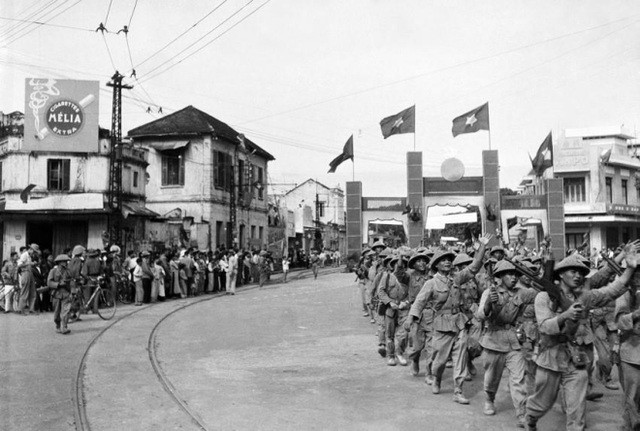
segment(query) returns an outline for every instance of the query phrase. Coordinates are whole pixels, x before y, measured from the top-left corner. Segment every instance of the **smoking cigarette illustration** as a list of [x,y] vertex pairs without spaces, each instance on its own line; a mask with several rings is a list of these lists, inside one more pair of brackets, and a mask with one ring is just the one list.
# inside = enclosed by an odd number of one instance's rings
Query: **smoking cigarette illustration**
[[[81,108],[85,108],[86,107],[95,101],[95,97],[93,94],[89,94],[82,99],[78,103]],[[49,129],[45,127],[43,127],[38,133],[37,135],[38,139],[43,140],[49,133]]]

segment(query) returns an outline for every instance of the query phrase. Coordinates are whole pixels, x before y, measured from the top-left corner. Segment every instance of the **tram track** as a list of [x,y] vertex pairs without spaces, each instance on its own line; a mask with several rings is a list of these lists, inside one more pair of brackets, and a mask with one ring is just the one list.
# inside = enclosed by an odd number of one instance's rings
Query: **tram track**
[[[154,324],[147,341],[147,349],[150,363],[157,379],[165,391],[175,403],[189,418],[192,423],[202,430],[208,429],[198,414],[190,408],[188,404],[167,377],[158,359],[157,350],[157,340],[158,330],[163,323],[174,314],[191,306],[215,299],[224,296],[223,292],[200,298],[176,308],[167,313]],[[90,350],[103,335],[115,325],[132,316],[151,307],[145,306],[120,316],[103,328],[92,338],[78,362],[77,370],[73,384],[71,397],[74,407],[75,427],[77,431],[91,431],[91,425],[87,416],[84,389],[84,381],[87,358]],[[291,281],[307,278],[308,274],[302,273],[291,276]],[[258,289],[257,285],[250,286],[238,289],[239,292],[243,292]]]

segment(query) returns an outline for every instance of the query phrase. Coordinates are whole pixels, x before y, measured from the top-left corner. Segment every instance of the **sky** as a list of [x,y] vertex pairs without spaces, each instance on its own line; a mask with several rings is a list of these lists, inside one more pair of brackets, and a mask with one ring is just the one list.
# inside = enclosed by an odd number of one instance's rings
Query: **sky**
[[[453,156],[465,163],[465,175],[481,175],[481,151],[490,148],[499,150],[501,186],[515,188],[530,169],[529,154],[533,155],[551,129],[556,137],[565,128],[624,125],[634,132],[640,125],[640,1],[550,0],[531,2],[508,0],[477,1],[309,0],[1,0],[0,5],[0,111],[24,110],[24,78],[31,77],[100,80],[100,126],[111,127],[111,91],[105,84],[117,69],[134,88],[124,92],[123,132],[191,105],[231,125],[275,156],[268,169],[271,189],[279,192],[311,178],[331,187],[353,180],[363,181],[363,196],[406,196],[406,152],[423,151],[424,176],[439,176],[442,161]],[[451,137],[451,119],[489,101],[491,130]],[[416,104],[416,133],[382,137],[379,120]],[[346,161],[332,174],[327,173],[330,163],[353,133],[355,162]],[[101,22],[109,32],[95,32]]]

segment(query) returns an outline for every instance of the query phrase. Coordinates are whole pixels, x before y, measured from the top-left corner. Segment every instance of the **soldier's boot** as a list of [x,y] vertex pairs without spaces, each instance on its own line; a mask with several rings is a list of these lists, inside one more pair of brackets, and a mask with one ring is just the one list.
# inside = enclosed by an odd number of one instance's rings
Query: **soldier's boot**
[[380,344],[378,348],[378,352],[383,358],[386,357],[386,352],[387,354],[386,348],[384,344]]
[[440,392],[440,381],[434,378],[434,376],[431,376],[433,380],[431,385],[432,387],[432,393],[435,394],[439,394]]
[[419,373],[419,360],[415,359],[414,358],[411,362],[412,375],[415,377],[417,377]]
[[461,388],[456,388],[454,392],[453,399],[454,402],[465,405],[469,404],[469,400],[465,397],[463,396]]
[[56,325],[56,332],[60,333],[61,331],[60,325]]
[[397,356],[396,354],[397,362],[402,366],[406,366],[408,364],[406,360],[403,356],[404,355],[399,354]]
[[67,334],[71,332],[67,327],[63,327],[60,332],[62,334]]
[[484,405],[483,412],[486,415],[495,415],[496,412],[494,404],[494,394],[493,394],[489,392],[485,392],[485,401]]
[[529,431],[537,431],[537,418],[535,418],[529,415],[525,415],[525,422],[526,430]]
[[396,366],[397,362],[395,357],[396,356],[391,354],[388,359],[387,361],[387,365],[390,366]]

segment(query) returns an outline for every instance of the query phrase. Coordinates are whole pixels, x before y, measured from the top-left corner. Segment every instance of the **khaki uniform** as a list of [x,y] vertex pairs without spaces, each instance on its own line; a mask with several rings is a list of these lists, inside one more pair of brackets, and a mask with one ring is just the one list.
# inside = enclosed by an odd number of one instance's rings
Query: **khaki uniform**
[[615,360],[613,355],[619,351],[619,341],[617,328],[614,315],[615,307],[615,301],[612,301],[603,307],[595,309],[591,311],[591,323],[592,329],[595,335],[594,345],[598,354],[597,367],[599,380],[603,383],[611,382],[611,374]]
[[[530,303],[526,304],[520,318],[519,332],[519,338],[525,360],[525,377],[527,393],[532,394],[535,388],[535,376],[537,366],[535,362],[537,356],[539,332],[535,314],[534,300]],[[515,287],[536,290],[524,285],[519,280]]]
[[640,428],[640,321],[633,322],[632,313],[640,308],[640,292],[632,290],[634,298],[631,292],[627,292],[616,300],[615,314],[616,322],[620,331],[620,379],[624,393],[624,430],[635,430]]
[[[408,296],[409,290],[407,285],[400,282],[395,273],[387,272],[381,278],[378,285],[379,292],[378,294],[380,302],[386,305],[385,316],[385,339],[387,351],[387,355],[391,357],[396,353],[400,355],[403,353],[402,339],[395,334],[401,330],[402,324],[408,315],[409,311]],[[392,308],[391,303],[402,307],[398,309]]]
[[452,277],[438,273],[432,278],[426,282],[417,297],[410,311],[410,315],[417,319],[423,319],[423,310],[429,305],[433,312],[433,334],[432,345],[435,356],[432,367],[436,385],[440,384],[447,360],[451,355],[454,364],[453,373],[456,393],[460,393],[467,371],[467,351],[465,327],[469,319],[462,310],[463,302],[460,286],[473,278],[475,273],[471,267],[467,267]]
[[540,292],[535,298],[535,312],[540,334],[539,353],[536,360],[537,367],[534,393],[527,400],[527,417],[535,421],[546,413],[552,406],[561,386],[564,391],[566,410],[566,430],[584,430],[586,426],[586,396],[588,384],[588,368],[593,359],[593,347],[594,335],[587,315],[591,309],[603,306],[623,293],[627,287],[617,280],[606,287],[584,291],[579,298],[569,296],[569,300],[578,300],[583,306],[584,314],[576,326],[567,321],[561,329],[557,318],[562,311],[546,292]]
[[54,308],[54,322],[57,329],[66,330],[68,322],[70,309],[71,309],[71,287],[69,283],[72,283],[69,270],[58,265],[49,272],[47,280],[47,285],[51,290]]
[[498,296],[498,302],[492,305],[492,311],[489,315],[485,315],[485,307],[491,291],[486,289],[482,295],[476,314],[477,318],[486,323],[486,330],[479,341],[484,350],[484,389],[490,402],[494,401],[505,366],[509,373],[509,385],[512,401],[518,417],[524,417],[525,411],[526,390],[525,377],[525,358],[516,331],[520,320],[526,306],[533,303],[537,293],[534,289],[522,288],[516,286],[510,290],[501,285],[496,288]]
[[[427,361],[427,375],[432,374],[431,367],[434,356],[432,346],[431,348],[432,335],[433,311],[432,304],[428,304],[422,312],[418,321],[413,323],[410,329],[409,335],[410,345],[408,356],[411,361],[419,362],[421,356],[421,352],[425,350]],[[412,271],[409,283],[409,302],[413,304],[425,283],[430,277],[428,273],[421,273],[416,270]]]

